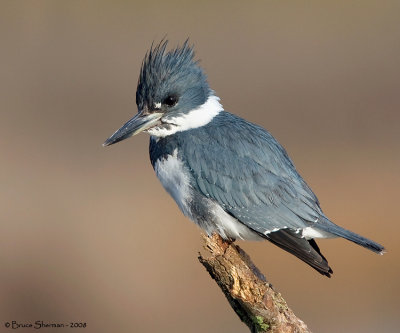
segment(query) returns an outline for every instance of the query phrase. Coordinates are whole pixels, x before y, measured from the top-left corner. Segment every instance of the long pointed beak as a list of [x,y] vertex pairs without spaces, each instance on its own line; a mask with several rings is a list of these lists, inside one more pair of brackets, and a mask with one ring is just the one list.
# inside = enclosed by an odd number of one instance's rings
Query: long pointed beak
[[103,147],[111,145],[135,135],[147,129],[148,129],[154,125],[159,121],[163,114],[159,113],[143,114],[143,112],[140,112],[127,122],[110,137],[103,143]]

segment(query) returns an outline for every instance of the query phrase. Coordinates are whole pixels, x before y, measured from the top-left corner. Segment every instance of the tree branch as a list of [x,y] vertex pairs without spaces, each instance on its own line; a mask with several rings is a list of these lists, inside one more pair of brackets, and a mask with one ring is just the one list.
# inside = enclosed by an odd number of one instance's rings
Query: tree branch
[[225,295],[233,309],[239,317],[250,329],[250,331],[255,333],[262,332],[303,333],[310,332],[305,323],[295,316],[293,312],[287,305],[280,293],[276,292],[264,276],[253,263],[250,258],[238,245],[224,241],[219,235],[215,234],[211,237],[204,236],[205,245],[204,247],[208,252],[207,258],[199,254],[198,259],[217,283]]

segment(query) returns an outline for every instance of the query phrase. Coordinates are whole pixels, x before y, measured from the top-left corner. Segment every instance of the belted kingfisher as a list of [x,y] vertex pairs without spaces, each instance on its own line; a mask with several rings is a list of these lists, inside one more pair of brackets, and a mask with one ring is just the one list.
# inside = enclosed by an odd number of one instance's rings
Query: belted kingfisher
[[377,253],[383,254],[384,247],[377,243],[336,225],[325,216],[315,195],[300,175],[285,150],[269,132],[260,127],[224,110],[213,90],[209,87],[206,76],[194,58],[194,51],[187,41],[174,49],[166,51],[168,41],[164,40],[147,52],[142,63],[136,94],[137,114],[105,141],[104,146],[108,146],[142,132],[150,133],[150,160],[157,176],[166,190],[174,199],[182,212],[210,235],[217,232],[225,240],[267,240],[296,256],[324,275],[330,277],[332,270],[316,243],[315,238],[327,238],[342,237]]

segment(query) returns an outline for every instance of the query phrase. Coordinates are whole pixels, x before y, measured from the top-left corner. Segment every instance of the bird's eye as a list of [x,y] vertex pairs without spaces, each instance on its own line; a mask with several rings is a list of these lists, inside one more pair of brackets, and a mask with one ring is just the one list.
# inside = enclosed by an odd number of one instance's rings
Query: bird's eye
[[174,95],[170,95],[164,99],[163,104],[164,104],[170,107],[174,106],[178,101],[178,97]]

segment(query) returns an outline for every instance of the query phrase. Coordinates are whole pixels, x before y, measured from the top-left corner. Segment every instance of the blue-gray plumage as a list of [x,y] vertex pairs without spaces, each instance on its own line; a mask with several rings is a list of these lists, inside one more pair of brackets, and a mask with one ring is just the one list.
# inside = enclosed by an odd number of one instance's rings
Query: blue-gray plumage
[[158,177],[167,191],[174,199],[183,213],[195,222],[209,234],[216,232],[226,239],[266,239],[301,259],[326,276],[330,276],[332,271],[313,238],[343,237],[380,254],[385,250],[381,245],[340,227],[330,221],[321,210],[318,199],[298,173],[283,147],[264,129],[224,110],[208,84],[205,75],[194,59],[193,49],[185,42],[183,46],[166,53],[167,42],[165,41],[150,50],[143,62],[136,97],[139,112],[107,140],[104,145],[110,145],[145,130],[150,134],[150,159]]

